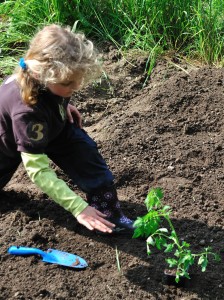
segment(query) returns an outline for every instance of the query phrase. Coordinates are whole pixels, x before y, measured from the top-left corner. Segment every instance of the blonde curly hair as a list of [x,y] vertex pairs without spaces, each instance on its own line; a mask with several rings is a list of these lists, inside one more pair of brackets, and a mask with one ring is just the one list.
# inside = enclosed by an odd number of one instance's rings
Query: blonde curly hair
[[101,67],[96,50],[92,42],[86,38],[84,34],[80,33],[73,33],[69,27],[63,27],[54,24],[46,26],[34,36],[30,43],[29,48],[24,58],[26,68],[18,68],[17,73],[17,79],[21,88],[21,94],[24,102],[28,105],[32,105],[36,103],[39,89],[44,86],[46,87],[48,83],[60,83],[66,81],[67,78],[71,78],[75,72],[80,71],[84,72],[83,85],[96,78],[101,74]]

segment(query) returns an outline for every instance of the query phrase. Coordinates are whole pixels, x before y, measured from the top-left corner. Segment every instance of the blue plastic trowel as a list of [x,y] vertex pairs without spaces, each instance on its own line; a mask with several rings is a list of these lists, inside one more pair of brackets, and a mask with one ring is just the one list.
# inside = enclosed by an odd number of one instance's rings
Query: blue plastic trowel
[[76,255],[61,251],[52,249],[48,249],[46,252],[36,248],[17,246],[12,246],[8,248],[8,253],[14,255],[26,256],[29,255],[37,255],[41,257],[43,262],[61,265],[64,266],[73,268],[82,269],[86,268],[88,265],[86,261],[82,258]]

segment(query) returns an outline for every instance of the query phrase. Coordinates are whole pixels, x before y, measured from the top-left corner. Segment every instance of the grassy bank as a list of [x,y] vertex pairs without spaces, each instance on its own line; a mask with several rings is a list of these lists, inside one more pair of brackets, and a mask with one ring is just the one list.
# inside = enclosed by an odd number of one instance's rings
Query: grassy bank
[[[67,0],[63,1],[59,0],[8,0],[0,2],[0,30],[1,66],[8,60],[3,59],[8,55],[20,55],[24,50],[30,38],[37,29],[44,24],[55,23],[65,24],[72,26],[76,23],[77,30],[83,31],[89,36],[99,43],[107,40],[113,43],[121,50],[130,49],[140,49],[149,53],[149,60],[153,63],[161,53],[173,51],[181,55],[199,60],[211,65],[213,64],[218,65],[223,64],[224,46],[224,9],[223,0],[100,0],[96,1],[84,0]],[[15,61],[13,60],[6,62],[9,64]]]

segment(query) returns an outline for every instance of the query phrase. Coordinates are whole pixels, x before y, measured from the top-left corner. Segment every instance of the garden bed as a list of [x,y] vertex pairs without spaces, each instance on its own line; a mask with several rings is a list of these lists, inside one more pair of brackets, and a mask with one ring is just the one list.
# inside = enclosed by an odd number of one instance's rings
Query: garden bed
[[[196,252],[209,244],[216,253],[224,249],[224,167],[223,163],[224,109],[224,69],[188,65],[176,59],[164,59],[157,63],[144,89],[141,88],[145,81],[144,68],[147,58],[143,56],[133,57],[130,63],[123,59],[113,50],[105,54],[105,69],[107,76],[99,85],[87,88],[73,98],[82,114],[86,131],[97,141],[103,155],[114,173],[122,206],[129,217],[134,218],[146,213],[144,202],[148,189],[160,186],[164,192],[164,202],[173,208],[172,220],[180,236],[192,245]],[[199,268],[192,269],[193,275],[184,287],[170,286],[164,282],[163,271],[166,266],[165,255],[157,250],[149,257],[146,252],[146,242],[142,239],[131,239],[128,235],[101,236],[89,231],[77,223],[71,215],[49,199],[31,183],[21,165],[16,174],[0,195],[0,245],[1,265],[0,300],[19,299],[56,299],[60,300],[77,299],[204,299],[223,299],[224,287],[224,272],[223,257],[220,263],[210,262],[205,273],[201,273]],[[43,249],[53,248],[77,254],[87,260],[89,266],[86,270],[78,271],[55,265],[44,264],[35,257],[17,257],[7,254],[7,248],[12,245],[34,246]],[[59,176],[65,178],[64,174],[55,167]],[[119,258],[120,272],[117,265],[116,253]],[[85,196],[75,188],[80,195]]]

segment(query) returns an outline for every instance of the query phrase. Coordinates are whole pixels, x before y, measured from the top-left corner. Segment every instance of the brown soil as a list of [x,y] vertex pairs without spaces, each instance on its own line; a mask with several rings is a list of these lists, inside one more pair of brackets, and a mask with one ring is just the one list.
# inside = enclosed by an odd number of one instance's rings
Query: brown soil
[[[207,67],[197,67],[181,62],[176,58],[172,60],[165,59],[158,62],[144,88],[142,86],[146,78],[144,70],[148,58],[140,55],[124,60],[113,49],[105,55],[105,77],[100,84],[82,91],[76,98],[76,103],[82,113],[86,130],[97,141],[103,155],[114,173],[122,206],[129,217],[135,218],[146,213],[144,202],[148,189],[159,186],[164,189],[164,203],[171,206],[173,211],[172,219],[180,236],[191,244],[194,252],[199,252],[205,246],[211,246],[216,253],[224,249],[224,183],[223,146],[224,124],[223,120],[224,108],[224,70]],[[192,278],[185,287],[170,286],[164,282],[163,271],[167,266],[165,260],[166,254],[155,250],[151,256],[147,256],[145,239],[133,239],[125,235],[109,236],[101,236],[89,231],[77,223],[73,217],[52,201],[32,184],[21,165],[11,181],[0,195],[0,245],[1,265],[0,300],[17,299],[56,299],[60,300],[77,299],[207,299],[223,299],[224,289],[224,270],[223,257],[221,263],[209,262],[206,272],[202,273],[197,266],[192,268]],[[79,271],[41,262],[37,257],[31,256],[27,257],[8,255],[7,248],[12,245],[20,245],[44,249],[53,248],[77,254],[86,259],[89,265],[87,269]],[[121,271],[117,268],[116,248],[118,252]],[[59,169],[55,168],[59,176],[66,177]]]

